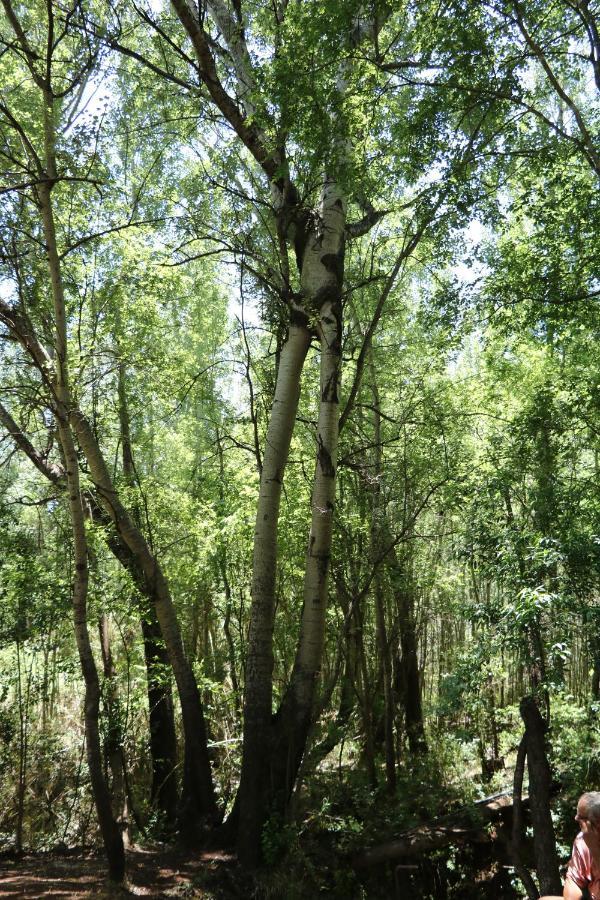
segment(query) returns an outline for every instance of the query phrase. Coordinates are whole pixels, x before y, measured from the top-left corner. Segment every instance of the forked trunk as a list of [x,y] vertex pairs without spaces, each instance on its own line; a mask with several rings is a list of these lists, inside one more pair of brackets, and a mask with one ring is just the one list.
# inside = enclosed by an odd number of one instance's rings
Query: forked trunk
[[280,356],[275,394],[266,438],[256,517],[253,565],[252,606],[248,640],[245,681],[243,757],[239,797],[239,836],[238,847],[241,861],[252,866],[257,860],[261,830],[265,815],[269,753],[268,744],[272,714],[273,629],[274,621],[278,520],[283,479],[295,422],[300,391],[300,377],[310,342],[310,333],[304,318],[291,324]]
[[[270,809],[286,807],[305,747],[311,721],[316,679],[321,665],[334,505],[339,411],[339,390],[341,351],[341,286],[343,278],[344,236],[346,204],[334,182],[326,181],[323,189],[319,227],[308,234],[300,261],[302,295],[305,309],[318,311],[316,325],[321,347],[320,401],[317,434],[317,458],[312,498],[312,520],[304,583],[304,600],[299,644],[291,683],[273,728],[268,727],[271,720],[273,654],[272,644],[274,600],[266,602],[251,629],[249,643],[259,649],[247,669],[245,704],[245,740],[240,793],[240,816],[238,834],[238,851],[243,864],[251,866],[259,862],[262,827]],[[271,598],[274,592],[277,516],[281,486],[277,481],[268,488],[273,475],[266,475],[266,461],[260,483],[266,494],[259,502],[256,535],[260,535],[264,523],[268,540],[265,544],[272,553],[263,565],[261,536],[255,548],[253,590],[268,588]],[[288,450],[294,423],[301,367],[291,395],[281,395],[288,405],[295,398],[294,415],[289,421]],[[303,316],[302,327],[304,346],[308,349],[309,333]],[[268,434],[265,455],[271,448]]]
[[317,456],[312,496],[312,515],[305,571],[302,613],[298,646],[291,680],[274,723],[274,742],[271,765],[271,791],[276,808],[284,809],[291,794],[312,724],[316,687],[320,671],[323,651],[335,500],[341,359],[341,328],[339,296],[335,299],[327,299],[321,307],[318,322],[321,342],[320,399],[317,433]]

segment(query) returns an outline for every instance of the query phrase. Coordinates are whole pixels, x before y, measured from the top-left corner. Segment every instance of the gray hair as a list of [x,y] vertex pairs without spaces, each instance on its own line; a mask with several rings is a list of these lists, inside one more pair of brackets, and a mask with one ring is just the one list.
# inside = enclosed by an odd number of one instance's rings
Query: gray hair
[[595,824],[600,823],[600,792],[596,791],[591,791],[583,794],[580,799],[585,805],[586,817],[589,821]]

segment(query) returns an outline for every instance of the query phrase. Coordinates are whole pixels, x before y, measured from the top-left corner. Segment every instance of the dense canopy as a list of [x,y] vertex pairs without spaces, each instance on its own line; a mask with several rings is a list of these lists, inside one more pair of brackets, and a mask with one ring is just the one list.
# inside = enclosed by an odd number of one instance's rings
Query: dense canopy
[[[0,11],[0,854],[100,847],[112,883],[132,882],[139,847],[225,848],[239,863],[235,877],[218,874],[210,896],[385,897],[406,889],[421,897],[532,897],[561,891],[560,874],[573,838],[572,807],[582,791],[600,788],[600,429],[600,249],[600,7],[595,0],[451,0],[447,3],[340,0],[2,0]],[[385,843],[441,815],[472,816],[467,807],[499,791],[512,797],[491,842],[484,824],[407,852]]]

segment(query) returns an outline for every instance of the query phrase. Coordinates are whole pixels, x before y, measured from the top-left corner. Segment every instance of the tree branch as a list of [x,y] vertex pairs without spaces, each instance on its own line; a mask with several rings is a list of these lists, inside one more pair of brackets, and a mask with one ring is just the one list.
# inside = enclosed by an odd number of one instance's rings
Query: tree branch
[[186,0],[172,0],[172,4],[194,47],[199,63],[201,76],[213,101],[246,147],[271,181],[275,182],[283,193],[284,184],[279,162],[272,152],[268,150],[256,125],[249,123],[234,101],[225,90],[218,76],[214,59],[210,50],[206,34]]
[[61,487],[65,487],[65,471],[61,465],[49,462],[36,448],[12,417],[6,407],[0,401],[0,421],[18,448],[24,452],[36,468],[52,483]]

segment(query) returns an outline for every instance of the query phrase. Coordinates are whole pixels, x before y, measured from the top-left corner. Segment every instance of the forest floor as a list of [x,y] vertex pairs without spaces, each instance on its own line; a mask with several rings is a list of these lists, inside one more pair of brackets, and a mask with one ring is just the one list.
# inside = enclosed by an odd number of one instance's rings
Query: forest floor
[[92,897],[104,900],[114,897],[138,896],[152,898],[233,898],[245,896],[234,857],[221,852],[200,852],[193,854],[184,854],[173,849],[149,850],[135,848],[128,851],[128,891],[120,891],[107,884],[105,862],[101,856],[73,851],[59,854],[52,852],[26,855],[18,859],[0,859],[0,898],[41,898],[50,897],[63,899]]

